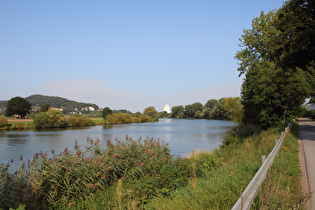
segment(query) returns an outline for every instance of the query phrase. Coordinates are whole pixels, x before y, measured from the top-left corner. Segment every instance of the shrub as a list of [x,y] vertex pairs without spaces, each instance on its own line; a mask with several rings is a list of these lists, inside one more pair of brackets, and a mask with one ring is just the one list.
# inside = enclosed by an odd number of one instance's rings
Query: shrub
[[263,130],[259,127],[255,125],[249,124],[241,124],[234,127],[228,132],[223,141],[223,146],[227,146],[231,144],[238,144],[243,142],[245,138],[252,136],[255,134],[257,134]]
[[59,128],[66,127],[66,121],[63,115],[60,111],[53,110],[53,111],[46,112],[42,112],[34,116],[33,122],[36,129],[45,128]]
[[0,127],[2,127],[6,125],[7,123],[7,118],[3,116],[0,116]]
[[92,126],[96,124],[89,118],[85,116],[78,116],[76,117],[72,117],[66,118],[66,120],[67,126],[72,127],[77,127]]
[[107,123],[110,124],[123,124],[136,122],[134,118],[134,116],[133,118],[130,114],[124,113],[112,113],[114,114],[107,115],[106,120]]

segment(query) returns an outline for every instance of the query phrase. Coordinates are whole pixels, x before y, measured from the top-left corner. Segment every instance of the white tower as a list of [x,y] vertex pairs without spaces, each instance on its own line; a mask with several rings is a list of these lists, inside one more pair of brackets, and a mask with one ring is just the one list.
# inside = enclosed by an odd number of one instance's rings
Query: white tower
[[167,104],[163,107],[163,111],[166,111],[167,113],[171,113],[170,108],[168,104]]

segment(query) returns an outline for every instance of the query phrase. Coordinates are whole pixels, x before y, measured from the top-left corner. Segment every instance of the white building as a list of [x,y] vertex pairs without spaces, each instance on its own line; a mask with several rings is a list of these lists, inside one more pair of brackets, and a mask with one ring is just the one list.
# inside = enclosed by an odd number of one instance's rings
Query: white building
[[170,107],[167,103],[163,108],[163,111],[166,111],[167,113],[171,113]]

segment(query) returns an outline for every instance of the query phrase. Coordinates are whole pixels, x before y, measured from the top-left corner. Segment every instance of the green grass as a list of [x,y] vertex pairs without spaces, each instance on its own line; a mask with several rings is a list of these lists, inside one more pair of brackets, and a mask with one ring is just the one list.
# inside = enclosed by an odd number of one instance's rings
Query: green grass
[[291,128],[291,132],[287,134],[287,135],[276,159],[269,172],[265,182],[255,202],[254,206],[258,209],[302,209],[309,195],[303,195],[302,192],[300,182],[301,171],[299,165],[299,160],[298,156],[299,148],[298,144],[299,132],[299,125],[295,122]]
[[103,124],[104,120],[102,117],[90,117],[90,119],[94,122],[96,123],[94,124],[100,125],[98,124]]
[[208,169],[203,177],[197,179],[197,188],[189,187],[180,189],[169,197],[160,197],[153,200],[147,205],[148,209],[220,209],[230,209],[237,200],[240,195],[257,171],[261,165],[261,154],[271,150],[274,145],[274,140],[279,137],[279,133],[275,131],[267,131],[258,136],[258,135],[246,139],[243,144],[225,147],[218,150],[206,158],[207,156],[200,159],[206,159],[204,162],[204,166]]

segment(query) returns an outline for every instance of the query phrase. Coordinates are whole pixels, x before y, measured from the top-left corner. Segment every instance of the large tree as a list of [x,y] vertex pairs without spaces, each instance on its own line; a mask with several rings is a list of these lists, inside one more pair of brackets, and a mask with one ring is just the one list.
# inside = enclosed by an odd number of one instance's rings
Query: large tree
[[180,105],[178,106],[173,106],[171,110],[172,112],[172,116],[170,117],[180,119],[184,117],[184,106]]
[[151,117],[155,120],[159,119],[158,118],[158,111],[156,111],[155,107],[151,106],[150,106],[146,108],[145,108],[143,113],[145,114],[143,115],[147,115]]
[[107,116],[113,113],[113,112],[109,107],[105,107],[102,111],[102,115],[103,119],[106,119]]
[[26,115],[30,113],[31,107],[32,106],[29,101],[21,97],[14,97],[9,100],[6,107],[6,114],[7,116],[18,115],[22,117],[20,118],[25,118]]
[[[296,115],[300,105],[304,102],[305,98],[311,96],[314,88],[314,67],[314,58],[305,57],[305,59],[298,57],[304,54],[306,49],[310,54],[314,48],[314,43],[309,35],[310,33],[306,26],[311,28],[315,26],[308,26],[313,19],[307,18],[294,19],[295,26],[289,30],[285,17],[290,17],[298,11],[304,10],[303,8],[311,5],[309,1],[293,0],[285,3],[283,7],[277,11],[272,11],[266,14],[262,12],[260,16],[252,21],[252,29],[244,30],[241,40],[241,50],[237,52],[236,57],[239,61],[239,68],[240,74],[245,74],[245,78],[242,87],[242,102],[244,106],[244,122],[257,124],[264,127],[268,127],[281,121],[285,121]],[[300,46],[298,41],[304,34],[308,41],[302,43],[303,47]],[[299,29],[298,25],[304,26]]]
[[314,70],[315,50],[315,0],[290,0],[285,3],[282,8],[278,10],[277,15],[277,19],[275,22],[275,28],[279,31],[279,35],[281,39],[281,46],[277,49],[276,53],[279,57],[279,61],[282,67],[299,67],[305,70],[312,66]]
[[[204,106],[199,102],[194,103],[189,105],[186,105],[185,108],[184,117],[187,118],[196,118],[196,113],[201,112],[204,110]],[[201,113],[197,114],[197,115],[201,115],[199,114]],[[198,116],[197,118],[199,118]]]

